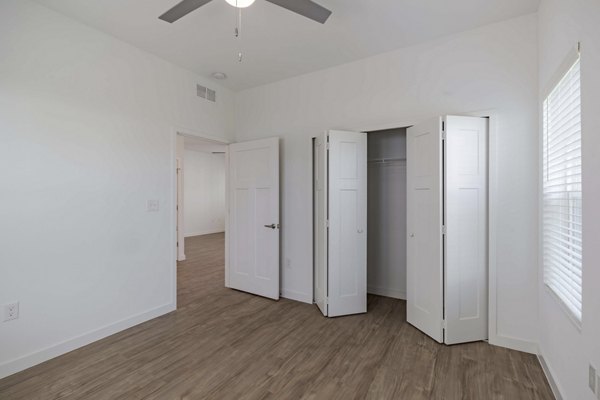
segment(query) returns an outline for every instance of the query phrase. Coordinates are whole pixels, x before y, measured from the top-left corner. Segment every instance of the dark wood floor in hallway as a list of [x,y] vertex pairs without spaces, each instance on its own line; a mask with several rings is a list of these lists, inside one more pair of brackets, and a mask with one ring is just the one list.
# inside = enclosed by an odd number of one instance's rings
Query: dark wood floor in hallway
[[180,263],[178,273],[178,311],[137,326],[7,378],[0,380],[0,399],[162,399],[415,399],[469,399],[480,400],[553,399],[551,391],[535,356],[479,343],[451,346],[439,345],[406,322],[404,301],[369,295],[367,314],[333,319],[324,318],[314,306],[284,299],[276,302],[223,287],[224,239],[222,233],[186,239],[187,261]]

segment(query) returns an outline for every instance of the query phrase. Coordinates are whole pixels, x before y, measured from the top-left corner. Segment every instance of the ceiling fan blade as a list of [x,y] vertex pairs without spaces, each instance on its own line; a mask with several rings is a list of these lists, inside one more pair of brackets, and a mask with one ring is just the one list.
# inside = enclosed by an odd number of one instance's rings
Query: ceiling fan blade
[[333,12],[310,0],[267,0],[267,1],[318,22],[324,24],[332,13]]
[[176,21],[186,15],[202,6],[208,3],[213,0],[182,0],[182,1],[170,9],[158,18],[167,22],[172,23]]

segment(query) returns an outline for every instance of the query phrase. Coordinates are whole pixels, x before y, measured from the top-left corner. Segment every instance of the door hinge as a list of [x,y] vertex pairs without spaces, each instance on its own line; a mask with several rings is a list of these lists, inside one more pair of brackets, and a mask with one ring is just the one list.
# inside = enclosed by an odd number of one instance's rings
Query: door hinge
[[446,134],[445,125],[445,121],[442,121],[442,135],[441,133],[442,140],[446,140]]
[[441,325],[442,329],[447,329],[447,322],[444,318],[441,322]]
[[328,142],[326,142],[326,150],[329,151],[330,147],[330,143]]
[[442,235],[446,235],[447,233],[447,229],[445,225],[442,225]]
[[329,220],[326,220],[326,228],[329,228]]

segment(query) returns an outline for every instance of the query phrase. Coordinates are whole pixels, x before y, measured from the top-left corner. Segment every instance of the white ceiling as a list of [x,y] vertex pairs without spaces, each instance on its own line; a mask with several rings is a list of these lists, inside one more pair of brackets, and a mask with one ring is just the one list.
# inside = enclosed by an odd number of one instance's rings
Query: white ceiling
[[[255,4],[243,10],[242,33],[241,39],[234,39],[235,9],[222,0],[214,0],[173,24],[160,21],[157,17],[180,0],[35,0],[64,14],[204,76],[209,76],[216,71],[225,72],[230,78],[220,83],[234,90],[249,88],[367,57],[442,36],[463,31],[536,11],[540,0],[315,0],[320,4],[332,10],[333,14],[324,26],[262,0],[256,0]],[[243,63],[238,63],[237,56],[240,47],[245,55]]]

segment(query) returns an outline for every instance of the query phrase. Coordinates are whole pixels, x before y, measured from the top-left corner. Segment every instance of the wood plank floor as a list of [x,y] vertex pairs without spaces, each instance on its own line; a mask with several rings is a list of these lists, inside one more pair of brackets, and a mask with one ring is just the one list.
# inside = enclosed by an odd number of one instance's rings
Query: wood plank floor
[[4,379],[0,381],[0,399],[278,399],[483,399],[553,399],[551,391],[535,356],[479,343],[451,346],[438,345],[405,321],[405,302],[377,296],[368,296],[368,314],[332,319],[322,317],[315,306],[282,299],[278,302],[223,288],[223,234],[216,234],[186,239],[187,261],[179,263],[178,311],[140,325]]

